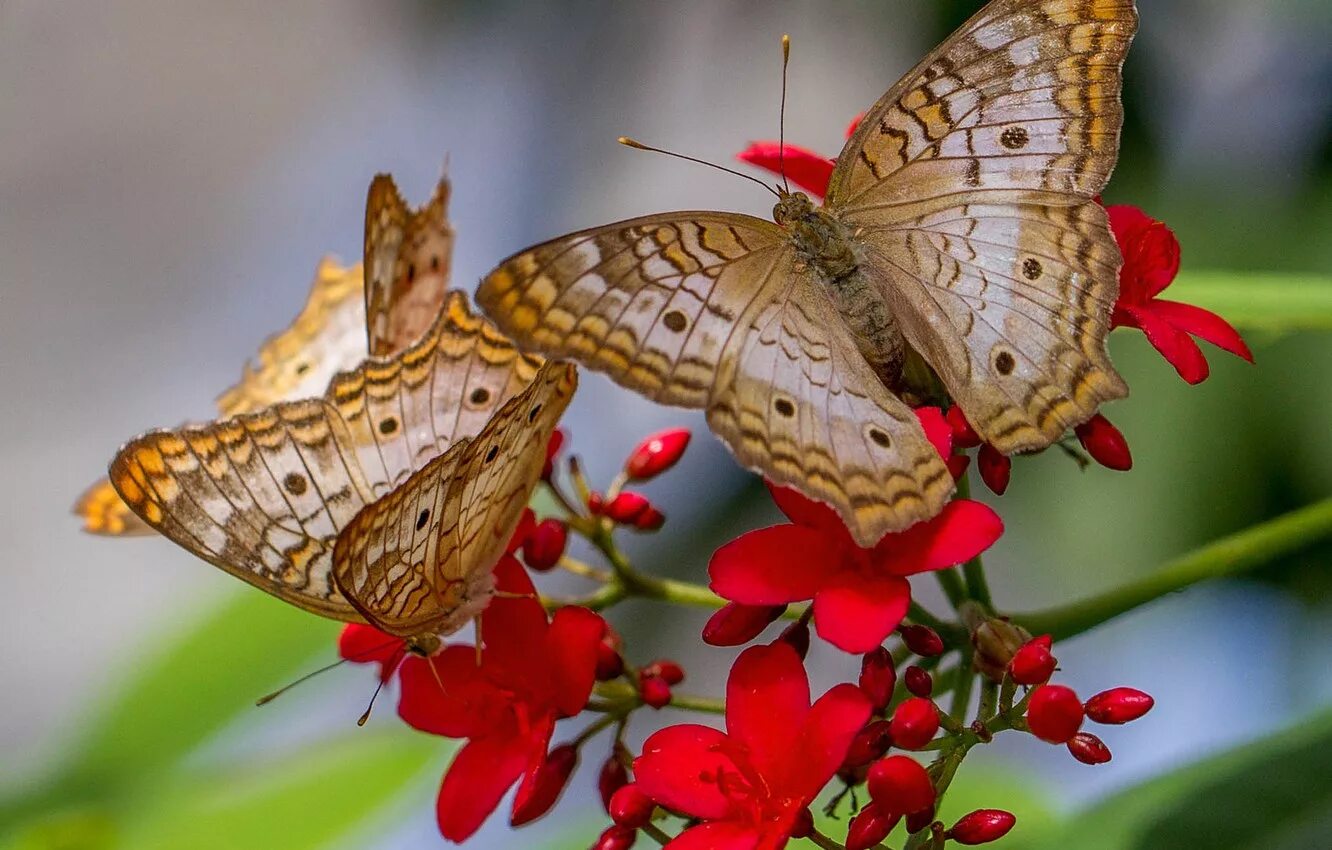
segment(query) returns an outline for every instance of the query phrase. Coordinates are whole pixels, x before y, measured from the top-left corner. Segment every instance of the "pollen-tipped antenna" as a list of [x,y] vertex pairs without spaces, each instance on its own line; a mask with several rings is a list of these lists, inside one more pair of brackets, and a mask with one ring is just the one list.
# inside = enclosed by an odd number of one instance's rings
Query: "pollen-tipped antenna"
[[301,676],[288,684],[256,700],[254,705],[259,706],[266,705],[293,688],[321,674],[334,669],[350,661],[359,662],[375,657],[380,651],[398,642],[395,640],[387,642],[357,655],[345,657]]
[[784,137],[784,119],[787,91],[787,82],[790,51],[790,34],[784,34],[781,39],[783,55],[781,95],[779,114],[779,172],[782,178],[784,192],[789,193],[789,185],[784,166],[784,154],[785,150]]
[[737,176],[755,183],[780,198],[782,194],[777,189],[752,176],[727,167],[698,158],[647,145],[626,136],[622,136],[617,139],[618,143],[635,149],[659,153],[703,165]]
[[379,683],[374,691],[367,707],[363,713],[357,720],[357,726],[362,727],[367,723],[372,711],[376,700],[383,688],[386,681],[386,677],[380,677]]

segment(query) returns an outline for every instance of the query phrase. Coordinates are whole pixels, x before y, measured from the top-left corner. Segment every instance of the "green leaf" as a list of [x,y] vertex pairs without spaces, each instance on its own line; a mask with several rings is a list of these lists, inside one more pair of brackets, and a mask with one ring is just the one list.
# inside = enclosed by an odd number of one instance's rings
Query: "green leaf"
[[1217,313],[1235,325],[1247,329],[1284,332],[1302,330],[1332,330],[1332,278],[1315,275],[1213,271],[1184,271],[1163,295],[1169,299],[1193,304]]
[[1332,820],[1332,771],[1327,770],[1327,754],[1332,747],[1332,712],[1326,712],[1283,733],[1190,765],[1114,796],[1090,810],[1073,816],[1063,828],[1052,830],[1033,845],[1033,850],[1075,847],[1081,850],[1237,850],[1261,847],[1265,850],[1295,850],[1320,845],[1309,836],[1325,840],[1327,826]]
[[176,777],[159,787],[145,790],[125,819],[116,847],[138,850],[171,850],[187,847],[197,850],[240,850],[244,848],[279,847],[285,850],[314,850],[351,837],[353,833],[370,825],[370,819],[431,773],[442,773],[446,747],[437,739],[416,733],[356,733],[334,741],[326,741],[269,761],[252,763],[220,775],[210,774]]
[[321,647],[331,658],[335,633],[328,622],[258,593],[248,592],[231,599],[192,631],[172,640],[155,638],[156,647],[130,676],[120,695],[86,721],[83,740],[74,743],[72,760],[56,783],[68,793],[96,798],[168,768],[241,711],[254,711],[254,700],[293,677]]

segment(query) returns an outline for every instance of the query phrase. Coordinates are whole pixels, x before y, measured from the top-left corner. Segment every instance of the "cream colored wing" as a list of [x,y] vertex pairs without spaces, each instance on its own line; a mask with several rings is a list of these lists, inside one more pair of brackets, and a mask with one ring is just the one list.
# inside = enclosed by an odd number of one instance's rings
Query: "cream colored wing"
[[407,638],[421,634],[449,634],[468,622],[487,604],[493,585],[493,566],[502,554],[535,487],[544,464],[546,445],[575,389],[577,377],[571,364],[547,363],[523,392],[508,401],[473,439],[460,441],[385,497],[363,509],[337,539],[334,551],[334,574],[337,585],[364,617],[382,630]]
[[416,341],[434,322],[449,282],[454,233],[446,217],[451,185],[447,178],[441,178],[431,199],[426,205],[414,211],[408,208],[390,175],[380,173],[372,181],[367,196],[364,245],[366,333],[371,356],[390,356]]
[[511,257],[484,279],[476,297],[484,310],[518,343],[554,356],[572,358],[657,401],[706,409],[710,425],[744,464],[780,483],[792,485],[836,508],[862,544],[938,512],[953,483],[909,409],[880,383],[859,353],[827,294],[795,268],[794,252],[781,229],[771,223],[738,214],[688,212],[645,217],[567,236]]
[[334,379],[325,397],[276,405],[256,412],[203,425],[145,434],[126,445],[111,463],[111,482],[132,510],[150,526],[198,556],[272,594],[315,613],[339,619],[359,618],[331,581],[331,555],[336,536],[362,507],[386,494],[460,438],[477,434],[500,406],[527,386],[539,367],[539,361],[523,355],[468,308],[465,294],[450,292],[435,327],[422,340],[395,359],[372,359]]
[[1131,0],[993,0],[872,107],[843,150],[830,183],[827,204],[859,240],[908,341],[930,363],[978,432],[1005,453],[1042,448],[1094,414],[1101,403],[1128,394],[1104,350],[1121,261],[1104,214],[1092,199],[1104,187],[1116,160],[1121,122],[1121,67],[1137,23]]

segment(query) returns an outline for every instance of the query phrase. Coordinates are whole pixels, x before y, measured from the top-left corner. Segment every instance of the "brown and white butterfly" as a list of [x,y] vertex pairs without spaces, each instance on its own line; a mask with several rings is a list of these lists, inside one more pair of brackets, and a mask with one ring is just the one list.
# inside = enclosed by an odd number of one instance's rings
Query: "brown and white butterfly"
[[935,376],[983,438],[1005,453],[1040,450],[1094,414],[1100,404],[1128,393],[1104,351],[1121,259],[1102,208],[1095,202],[1116,161],[1121,123],[1121,68],[1138,20],[1132,0],[993,0],[896,84],[868,111],[836,161],[824,206],[816,207],[805,194],[780,191],[772,222],[732,212],[681,212],[653,215],[571,234],[509,257],[482,281],[477,301],[505,333],[532,350],[575,359],[660,402],[704,409],[710,426],[746,466],[835,507],[863,546],[940,511],[955,484],[903,399],[936,397]]
[[548,440],[576,388],[574,367],[525,355],[468,307],[466,295],[450,290],[435,324],[419,342],[393,358],[369,358],[356,369],[336,376],[322,397],[286,402],[208,424],[146,433],[123,446],[110,465],[110,481],[132,511],[151,527],[199,557],[277,597],[310,612],[345,622],[368,622],[427,651],[482,610],[492,591],[492,567],[503,551],[541,474]]
[[[418,339],[435,320],[448,285],[454,233],[448,221],[449,179],[441,178],[430,201],[415,211],[407,207],[390,176],[382,173],[373,179],[367,196],[363,263],[347,269],[328,258],[321,261],[304,308],[286,329],[269,337],[260,347],[256,362],[245,364],[240,381],[217,397],[217,406],[222,416],[235,416],[286,400],[312,397],[322,394],[335,374],[354,368],[368,354],[391,357]],[[153,530],[134,515],[117,495],[105,477],[87,488],[75,504],[73,513],[82,518],[86,532],[110,536],[149,535]]]

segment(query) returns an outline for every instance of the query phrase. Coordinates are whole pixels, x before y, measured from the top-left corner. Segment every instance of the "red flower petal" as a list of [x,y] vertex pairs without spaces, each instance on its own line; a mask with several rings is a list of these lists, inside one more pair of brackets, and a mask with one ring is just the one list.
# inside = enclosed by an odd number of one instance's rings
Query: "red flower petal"
[[555,704],[561,715],[567,717],[577,715],[585,706],[594,684],[597,667],[598,649],[607,628],[605,621],[592,611],[578,607],[565,607],[554,614],[546,636],[552,667],[551,673],[555,686]]
[[527,762],[517,791],[513,800],[511,824],[515,826],[525,824],[542,816],[556,803],[577,763],[577,749],[567,744],[547,753],[554,728],[554,718],[546,718],[533,727],[527,736]]
[[714,728],[693,724],[668,727],[653,734],[645,741],[642,754],[634,763],[635,782],[640,789],[660,805],[693,817],[711,820],[723,819],[731,809],[731,801],[720,791],[719,782],[724,773],[728,783],[740,783],[739,771],[730,754],[731,747],[726,734]]
[[356,623],[351,623],[344,626],[338,638],[338,652],[340,657],[354,663],[378,663],[380,667],[380,679],[385,682],[391,677],[403,655],[405,648],[405,642],[400,638],[389,635],[369,625]]
[[400,679],[402,691],[398,709],[399,716],[410,726],[423,732],[455,738],[485,735],[510,717],[506,697],[483,678],[476,663],[474,648],[462,645],[452,645],[428,660],[414,655],[408,656],[401,665]]
[[692,827],[665,845],[666,850],[757,850],[760,834],[752,827],[738,822],[720,821]]
[[497,597],[493,599],[478,619],[479,634],[484,644],[484,657],[486,666],[492,669],[497,679],[518,682],[523,681],[526,672],[534,666],[533,648],[544,645],[547,623],[545,611],[535,597],[535,589],[528,574],[513,556],[504,556],[496,565],[497,589],[509,594],[521,594],[521,598]]
[[903,532],[887,535],[873,550],[872,559],[878,568],[900,575],[908,575],[945,568],[964,562],[986,550],[1002,535],[1004,528],[1001,518],[988,506],[971,500],[957,499],[948,503],[937,517],[916,524]]
[[850,122],[845,131],[845,136],[848,138],[854,134],[865,115],[865,112],[860,112]]
[[1132,318],[1134,324],[1142,330],[1150,343],[1176,370],[1182,378],[1191,384],[1197,384],[1205,380],[1209,373],[1209,366],[1199,346],[1186,332],[1177,328],[1154,310],[1154,303],[1146,306],[1124,306],[1121,311]]
[[517,734],[497,734],[471,740],[459,753],[446,772],[437,800],[436,812],[440,831],[450,841],[461,842],[470,837],[496,808],[506,792],[524,771],[529,760],[528,741]]
[[1123,205],[1107,207],[1111,228],[1124,257],[1124,264],[1120,276],[1121,289],[1119,300],[1121,305],[1142,305],[1155,296],[1172,282],[1177,274],[1180,263],[1180,246],[1172,231],[1163,223],[1152,218],[1136,207]]
[[750,761],[758,773],[770,781],[781,772],[781,767],[790,755],[790,735],[801,727],[810,711],[810,693],[807,675],[798,653],[787,643],[779,641],[771,645],[751,647],[740,654],[732,667],[727,682],[726,720],[729,737],[747,749]]
[[[788,181],[821,198],[825,193],[834,167],[834,161],[816,152],[788,143],[785,147],[784,166]],[[737,155],[738,160],[763,168],[780,176],[782,165],[781,147],[777,142],[765,141],[752,143]]]
[[927,438],[935,448],[942,458],[946,459],[952,454],[953,429],[946,419],[943,411],[936,407],[920,407],[914,411]]
[[910,586],[904,578],[889,576],[872,579],[848,575],[847,582],[820,590],[814,600],[814,622],[819,635],[842,650],[853,653],[865,653],[880,645],[905,617],[910,603]]
[[1168,300],[1156,299],[1149,304],[1151,310],[1177,328],[1209,342],[1252,363],[1254,357],[1247,345],[1233,326],[1220,316],[1197,306]]
[[778,605],[811,598],[825,582],[828,574],[824,569],[830,555],[827,535],[802,526],[782,525],[745,533],[716,551],[708,564],[712,590],[727,599],[749,605]]
[[765,480],[766,485],[776,505],[793,523],[810,528],[824,531],[832,535],[849,537],[844,524],[834,509],[826,504],[810,498],[792,488],[782,487]]
[[832,688],[815,702],[804,721],[797,744],[793,747],[779,734],[770,745],[785,744],[787,764],[786,774],[782,782],[788,793],[807,800],[813,800],[833,776],[846,758],[855,737],[870,719],[872,707],[867,696],[855,685],[844,683]]

